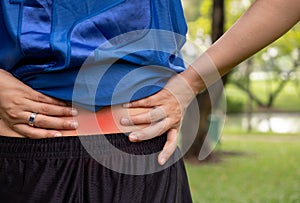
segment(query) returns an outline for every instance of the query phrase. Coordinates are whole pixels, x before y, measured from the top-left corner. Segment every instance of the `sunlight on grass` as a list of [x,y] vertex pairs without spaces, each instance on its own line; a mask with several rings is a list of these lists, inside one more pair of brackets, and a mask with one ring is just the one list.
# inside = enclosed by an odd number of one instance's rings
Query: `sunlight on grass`
[[200,166],[187,164],[187,168],[193,199],[195,203],[245,203],[249,202],[266,203],[296,203],[300,202],[300,169],[299,165],[300,159],[300,136],[251,136],[224,136],[219,147],[223,153],[221,157],[223,161],[220,163],[201,165]]

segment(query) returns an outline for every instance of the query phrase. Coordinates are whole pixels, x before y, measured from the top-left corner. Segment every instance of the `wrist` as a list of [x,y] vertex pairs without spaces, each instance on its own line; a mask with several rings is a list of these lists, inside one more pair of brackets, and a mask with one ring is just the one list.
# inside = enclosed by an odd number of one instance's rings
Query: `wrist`
[[220,79],[221,79],[221,75],[219,71],[210,57],[206,52],[199,57],[183,72],[181,74],[187,82],[192,90],[193,90],[195,94],[198,94],[209,87],[209,86],[213,84]]
[[192,91],[193,91],[194,95],[198,95],[201,92],[206,89],[206,86],[204,82],[197,72],[194,70],[195,69],[190,67],[185,70],[185,71],[181,73],[181,75],[185,80],[188,85]]

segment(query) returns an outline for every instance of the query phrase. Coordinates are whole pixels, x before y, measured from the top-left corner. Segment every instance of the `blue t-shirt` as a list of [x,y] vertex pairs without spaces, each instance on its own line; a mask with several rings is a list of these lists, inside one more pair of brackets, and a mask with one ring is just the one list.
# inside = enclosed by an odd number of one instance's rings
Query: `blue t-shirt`
[[184,64],[180,54],[180,50],[184,43],[187,29],[180,0],[46,0],[0,0],[0,68],[5,69],[29,86],[38,91],[62,100],[71,101],[90,109],[98,109],[104,106],[122,103],[146,97],[160,90],[173,75],[184,70]]

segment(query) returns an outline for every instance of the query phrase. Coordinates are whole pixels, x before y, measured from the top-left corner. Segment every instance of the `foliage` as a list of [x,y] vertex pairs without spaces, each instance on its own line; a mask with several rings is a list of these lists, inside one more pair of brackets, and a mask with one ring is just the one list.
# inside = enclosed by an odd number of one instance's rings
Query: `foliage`
[[[295,93],[298,87],[296,87],[294,81],[289,80],[274,102],[273,111],[292,112],[300,112],[300,97]],[[237,101],[238,103],[242,102],[243,110],[245,111],[247,110],[249,103],[248,97],[246,93],[239,88],[230,81],[225,88],[226,92],[227,104],[227,109],[231,108],[232,101]],[[255,96],[264,102],[266,102],[266,91],[268,91],[264,88],[268,85],[268,81],[262,81],[257,81],[251,85],[251,91],[254,92]],[[252,105],[252,111],[258,112],[263,110],[254,103]],[[276,80],[274,86],[277,86]],[[228,113],[232,113],[229,110]]]
[[[238,69],[235,70],[234,75],[231,79],[232,83],[242,90],[248,95],[249,99],[257,105],[261,107],[271,108],[274,107],[276,101],[281,93],[285,88],[289,80],[293,80],[294,84],[298,84],[300,79],[299,75],[300,69],[300,25],[298,24],[292,29],[287,33],[275,42],[261,51],[254,55],[251,59],[252,63],[252,67],[245,67],[245,63],[240,64]],[[252,88],[252,90],[246,87],[248,86],[246,85],[253,86],[253,83],[257,83],[257,81],[251,80],[252,73],[260,73],[264,72],[265,77],[265,81],[269,81],[256,89]],[[259,98],[255,96],[256,92],[261,90],[265,90],[264,98]],[[298,89],[294,94],[300,92]],[[294,86],[299,89],[298,85]],[[251,84],[247,84],[248,81]]]
[[227,97],[227,113],[236,113],[243,112],[245,108],[245,102],[237,97]]
[[[190,18],[187,18],[187,22],[188,24],[189,30],[188,34],[191,40],[195,41],[198,38],[209,38],[209,36],[211,32],[211,16],[212,0],[202,0],[201,3],[198,8],[198,13],[194,16],[193,20],[190,20]],[[186,0],[183,2],[189,2],[191,3],[185,3],[184,6],[185,13],[189,13],[189,10],[194,9],[195,9],[195,4],[194,6],[191,2],[192,0]]]
[[[295,92],[300,98],[300,24],[298,24],[286,34],[271,45],[254,55],[251,59],[251,65],[246,66],[247,62],[240,64],[237,69],[233,72],[234,76],[230,78],[232,84],[233,84],[247,94],[252,103],[263,108],[272,108],[281,93],[285,88],[289,80],[293,80],[296,90]],[[194,18],[188,22],[189,26],[189,38],[197,43],[208,47],[210,43],[205,43],[210,39],[211,25],[211,16],[212,0],[202,0],[201,3],[195,6],[199,6],[199,12],[194,14]],[[225,5],[226,9],[226,29],[228,29],[242,14],[251,4],[254,0],[227,0]],[[269,82],[259,88],[266,90],[263,98],[256,97],[256,89],[251,88],[256,81],[253,81],[251,77],[255,76],[255,74],[260,72],[264,72]],[[189,4],[186,8],[186,13],[194,4]],[[229,109],[234,106],[231,105],[234,99],[232,99],[229,104]],[[195,1],[193,0],[185,0],[188,1]]]

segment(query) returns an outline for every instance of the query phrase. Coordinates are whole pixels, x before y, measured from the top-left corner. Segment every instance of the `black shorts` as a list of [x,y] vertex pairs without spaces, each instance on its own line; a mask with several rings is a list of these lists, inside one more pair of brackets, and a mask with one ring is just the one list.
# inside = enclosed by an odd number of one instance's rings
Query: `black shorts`
[[[96,203],[101,202],[108,203],[112,202],[121,203],[128,203],[132,202],[137,203],[171,203],[175,202],[184,203],[192,202],[188,182],[184,165],[178,149],[169,162],[169,166],[162,168],[157,164],[157,152],[161,151],[166,140],[166,136],[161,136],[147,141],[136,143],[131,143],[125,134],[113,134],[109,135],[99,135],[76,137],[69,137],[42,139],[37,140],[18,138],[0,137],[0,202],[5,203],[31,202],[44,203],[50,202],[57,203],[77,203],[86,202]],[[133,161],[135,156],[140,157],[141,155],[146,156],[151,155],[150,159],[145,159],[136,163]],[[105,144],[101,147],[103,138],[119,150],[113,150]],[[145,174],[142,173],[144,168]]]

